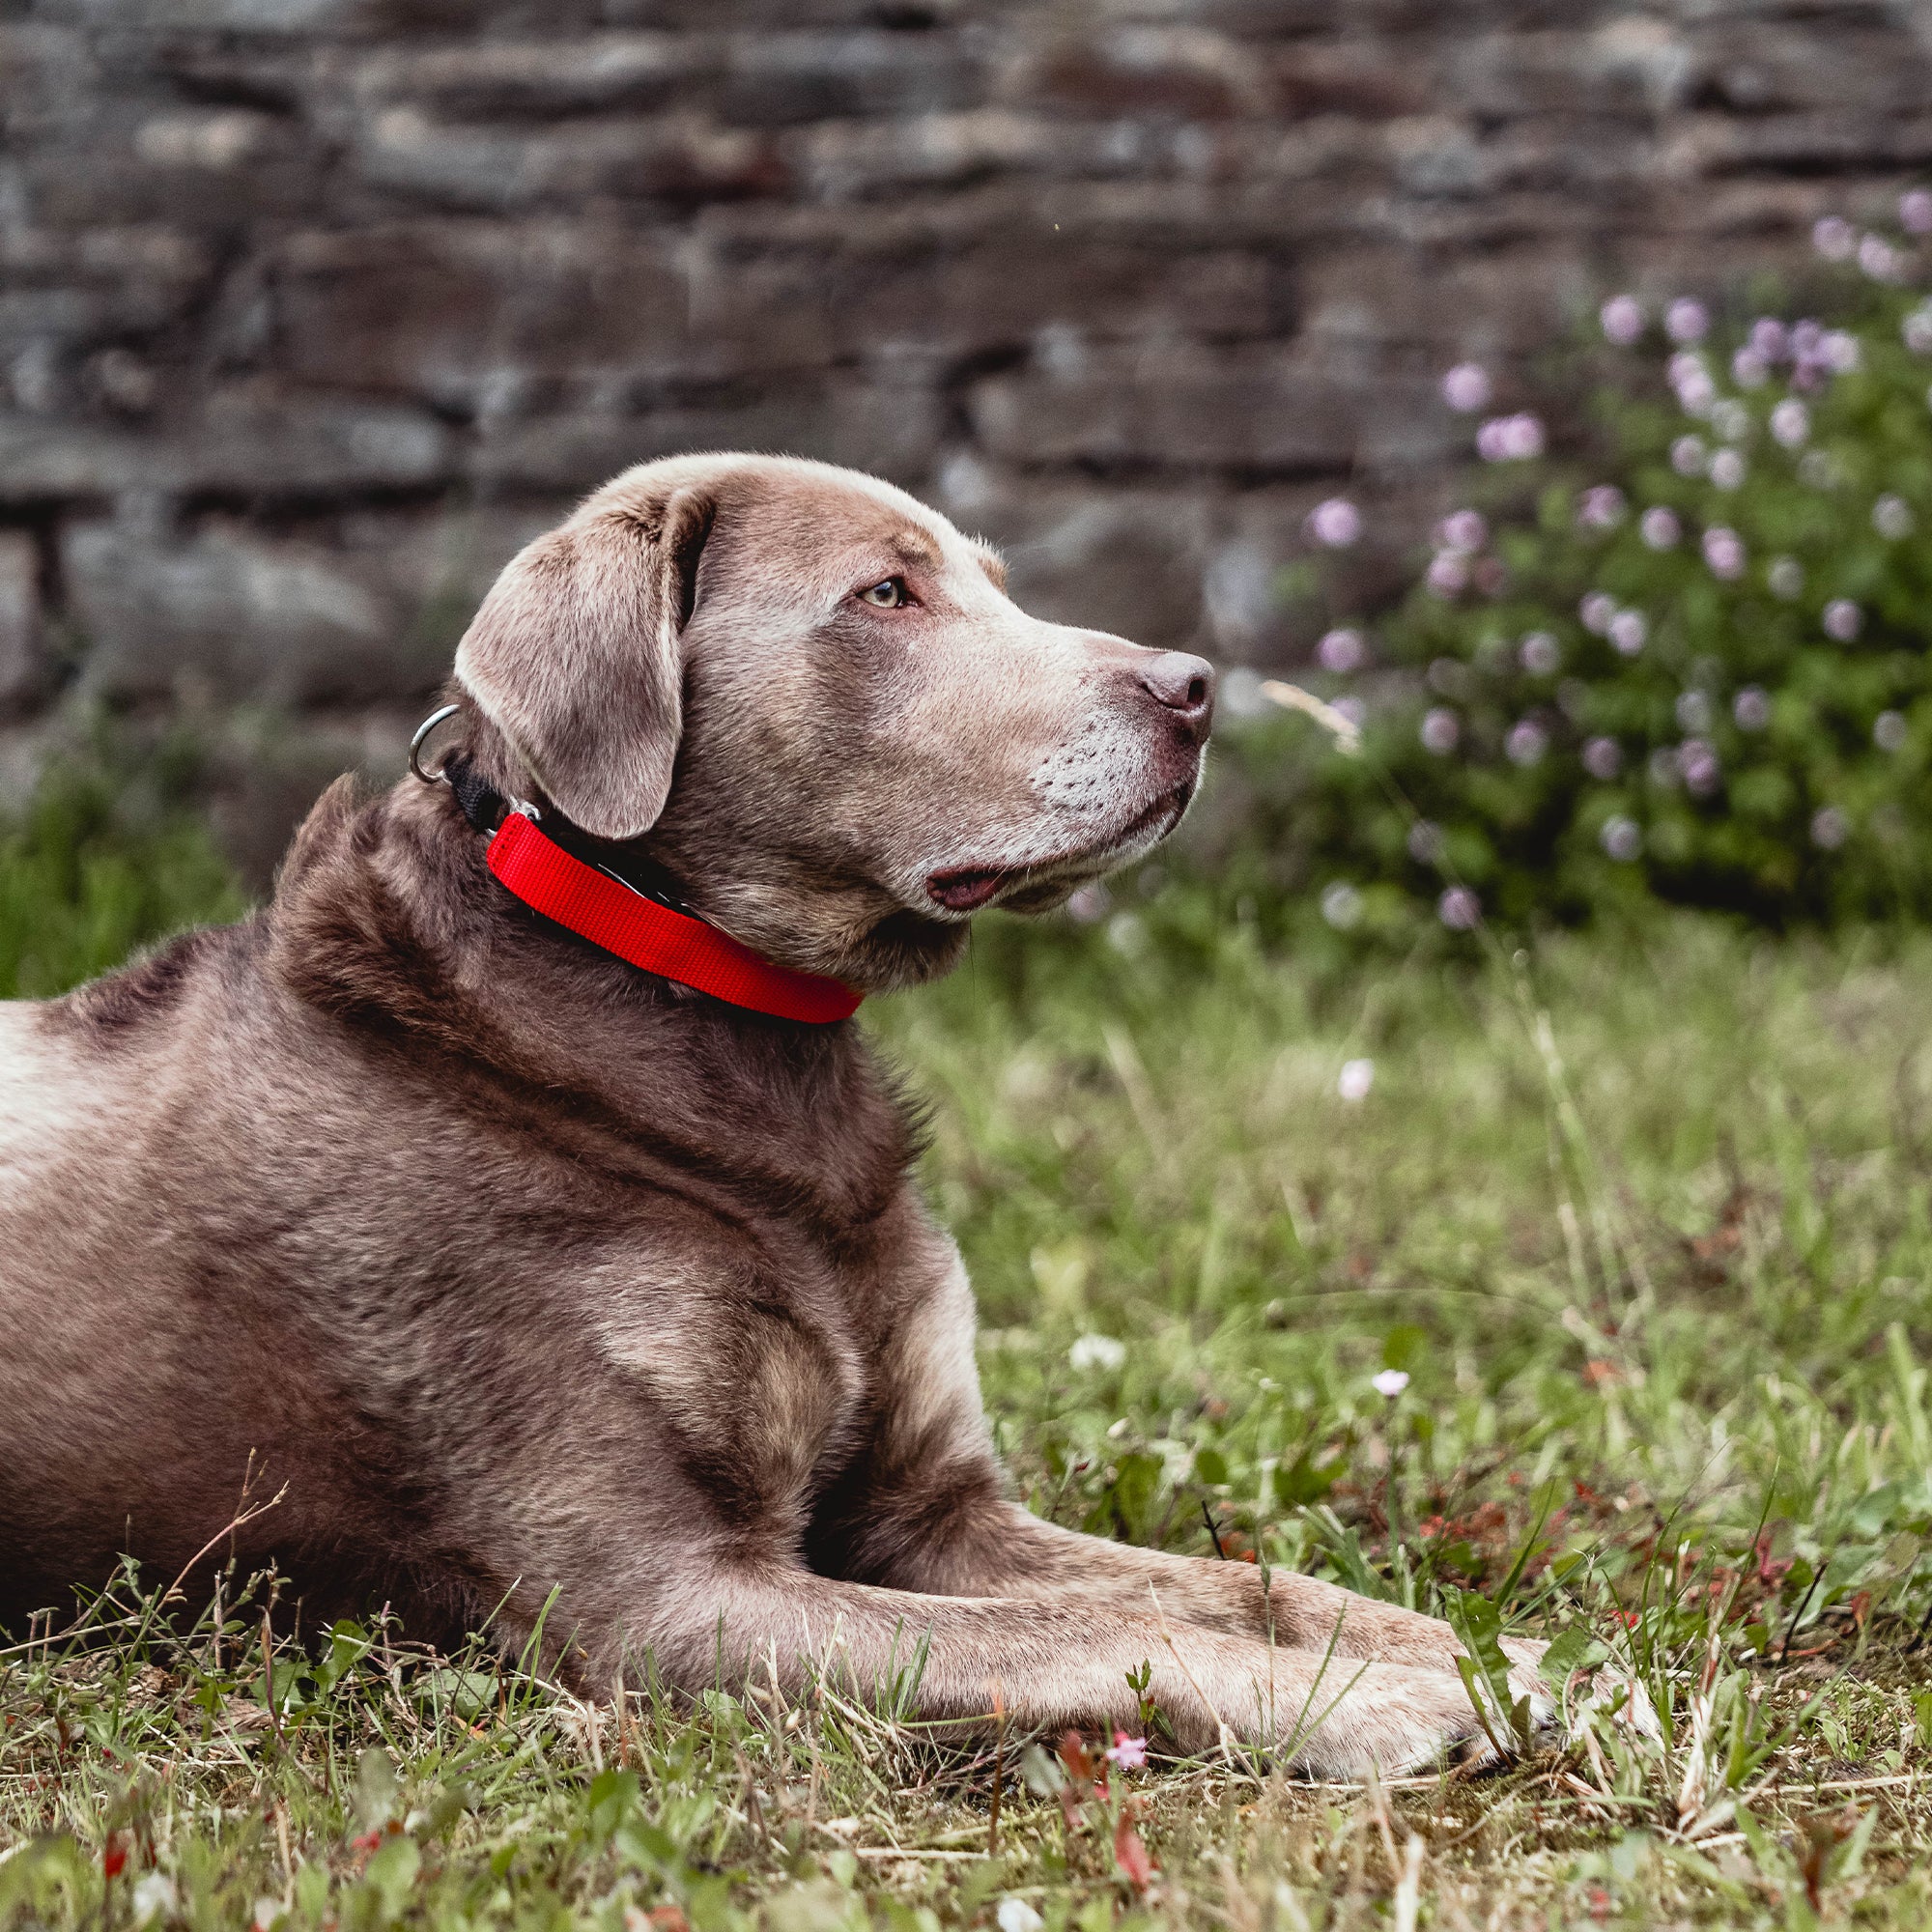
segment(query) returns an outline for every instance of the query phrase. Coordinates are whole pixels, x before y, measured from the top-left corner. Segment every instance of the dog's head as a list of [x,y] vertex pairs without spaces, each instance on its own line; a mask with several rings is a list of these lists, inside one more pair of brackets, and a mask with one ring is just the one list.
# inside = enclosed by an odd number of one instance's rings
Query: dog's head
[[1077,886],[1143,854],[1177,825],[1198,782],[1212,709],[1212,671],[1204,660],[1030,618],[1006,596],[998,556],[899,490],[853,472],[797,460],[733,455],[674,458],[627,471],[507,565],[458,649],[457,680],[556,810],[597,838],[636,841],[699,912],[771,959],[876,989],[928,978],[956,959],[969,915],[988,905],[1034,913],[1062,903]]

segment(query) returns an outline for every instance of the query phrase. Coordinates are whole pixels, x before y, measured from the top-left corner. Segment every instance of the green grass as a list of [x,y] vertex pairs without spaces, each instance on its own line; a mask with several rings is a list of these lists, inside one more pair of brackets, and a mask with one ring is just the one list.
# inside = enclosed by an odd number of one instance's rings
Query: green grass
[[[1234,1928],[1682,1923],[1922,1925],[1932,1911],[1932,1698],[1915,1634],[1932,1600],[1932,940],[1915,936],[1776,945],[1687,918],[1535,945],[1469,971],[1418,962],[1308,970],[1180,905],[1097,928],[987,926],[951,982],[871,1007],[867,1023],[936,1104],[930,1187],[963,1245],[981,1297],[985,1396],[1025,1495],[1059,1520],[1179,1549],[1261,1558],[1466,1617],[1477,1592],[1507,1621],[1645,1684],[1667,1733],[1650,1744],[1605,1715],[1572,1747],[1493,1779],[1424,1778],[1383,1790],[1315,1788],[1236,1760],[1118,1774],[1106,1799],[1056,1789],[1053,1758],[1009,1741],[996,1854],[988,1857],[995,1758],[883,1720],[825,1686],[793,1711],[711,1694],[695,1713],[650,1696],[595,1711],[484,1656],[431,1658],[379,1621],[265,1653],[262,1581],[233,1578],[219,1617],[182,1604],[164,1626],[130,1584],[0,1658],[0,1926],[609,1926],[612,1932],[990,1926],[1005,1900],[1084,1932],[1134,1918]],[[115,920],[18,908],[99,891],[30,840],[0,841],[0,954],[37,953],[44,985],[230,890],[187,832],[169,859],[132,856]],[[1161,1868],[1144,1893],[1116,1855],[1122,1815]],[[1336,1094],[1345,1060],[1375,1064],[1366,1100]],[[1412,1378],[1393,1401],[1370,1382],[1386,1366]]]

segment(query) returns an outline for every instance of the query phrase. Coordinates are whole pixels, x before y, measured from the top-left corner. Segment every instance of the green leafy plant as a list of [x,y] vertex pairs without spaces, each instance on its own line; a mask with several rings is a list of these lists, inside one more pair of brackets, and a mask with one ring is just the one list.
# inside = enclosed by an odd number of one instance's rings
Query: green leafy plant
[[[1626,295],[1602,309],[1609,370],[1589,449],[1546,459],[1541,420],[1525,412],[1482,421],[1474,500],[1441,520],[1421,583],[1379,624],[1338,622],[1321,639],[1309,684],[1360,728],[1360,753],[1330,744],[1300,716],[1233,734],[1235,821],[1250,825],[1229,857],[1227,886],[1263,905],[1317,895],[1330,926],[1399,935],[1434,914],[1450,929],[1545,915],[1568,922],[1643,895],[1739,912],[1769,925],[1932,913],[1932,299],[1910,287],[1932,265],[1924,245],[1821,222],[1819,250],[1863,270],[1830,269],[1833,322],[1742,312],[1723,323],[1688,298],[1656,316]],[[1491,390],[1487,372],[1466,364],[1444,378],[1448,401],[1479,412]],[[1361,529],[1331,501],[1310,518],[1310,538],[1335,548]],[[1932,224],[1932,197],[1918,192],[1901,205],[1914,236]]]

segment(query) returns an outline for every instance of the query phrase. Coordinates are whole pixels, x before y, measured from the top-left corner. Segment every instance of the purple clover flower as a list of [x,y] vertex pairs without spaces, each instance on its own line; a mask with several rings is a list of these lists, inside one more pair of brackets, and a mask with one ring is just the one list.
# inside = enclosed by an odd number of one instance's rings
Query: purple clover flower
[[1840,642],[1850,642],[1858,638],[1862,628],[1862,613],[1858,604],[1850,599],[1839,598],[1828,602],[1822,614],[1822,624],[1828,636]]
[[1714,575],[1724,581],[1733,581],[1743,574],[1747,560],[1746,547],[1736,531],[1725,526],[1712,526],[1705,531],[1702,541],[1702,553],[1707,565]]
[[1492,379],[1486,369],[1474,362],[1463,362],[1449,369],[1441,379],[1441,393],[1449,408],[1461,413],[1470,413],[1481,410],[1490,402],[1492,392]]
[[1710,319],[1709,311],[1701,301],[1689,297],[1678,298],[1670,303],[1665,316],[1665,331],[1672,341],[1688,344],[1702,340],[1709,330]]
[[1309,514],[1306,526],[1316,542],[1329,548],[1346,548],[1356,542],[1363,532],[1363,520],[1357,507],[1346,498],[1334,497],[1319,503]]
[[1629,347],[1635,343],[1643,333],[1645,318],[1642,306],[1635,298],[1628,294],[1619,294],[1606,300],[1600,310],[1600,323],[1605,339],[1618,347]]

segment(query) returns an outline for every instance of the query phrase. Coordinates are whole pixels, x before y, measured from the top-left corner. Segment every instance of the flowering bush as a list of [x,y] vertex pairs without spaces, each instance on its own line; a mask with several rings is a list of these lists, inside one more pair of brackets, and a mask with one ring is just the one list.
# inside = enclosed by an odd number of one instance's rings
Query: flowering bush
[[[1932,299],[1911,294],[1932,204],[1921,191],[1901,204],[1903,239],[1865,235],[1829,219],[1815,235],[1843,312],[1837,324],[1760,314],[1724,328],[1690,298],[1652,312],[1626,294],[1603,305],[1601,331],[1620,369],[1602,401],[1594,454],[1545,462],[1543,423],[1524,412],[1482,420],[1474,443],[1489,465],[1479,502],[1443,520],[1418,587],[1381,625],[1339,624],[1321,639],[1311,684],[1363,731],[1365,756],[1329,749],[1310,770],[1305,722],[1283,723],[1234,752],[1247,807],[1268,835],[1249,862],[1276,887],[1317,891],[1330,925],[1403,924],[1424,904],[1452,929],[1546,911],[1569,920],[1633,892],[1742,911],[1770,923],[1932,909]],[[1488,372],[1466,363],[1444,376],[1449,405],[1479,414],[1492,395]],[[1331,542],[1362,527],[1333,501],[1317,513]]]

